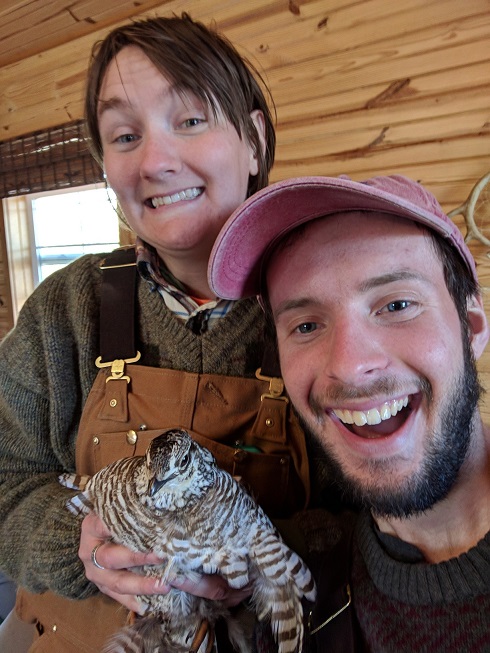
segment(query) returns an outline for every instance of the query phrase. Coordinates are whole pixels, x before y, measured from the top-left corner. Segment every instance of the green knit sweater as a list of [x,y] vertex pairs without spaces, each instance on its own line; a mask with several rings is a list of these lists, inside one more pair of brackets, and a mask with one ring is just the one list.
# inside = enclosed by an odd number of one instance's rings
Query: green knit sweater
[[[36,290],[23,307],[16,327],[0,344],[0,567],[19,584],[34,592],[50,590],[67,597],[84,598],[96,592],[95,586],[88,582],[77,554],[80,535],[80,520],[72,516],[66,508],[67,491],[58,484],[58,474],[63,471],[74,471],[77,431],[82,409],[97,372],[94,362],[98,355],[100,286],[101,274],[98,264],[104,255],[89,255],[81,258],[59,272],[52,275]],[[138,283],[138,343],[142,350],[141,364],[204,373],[252,377],[261,363],[263,318],[262,312],[255,299],[241,301],[207,333],[196,336],[168,311],[159,293],[151,290],[145,281]]]

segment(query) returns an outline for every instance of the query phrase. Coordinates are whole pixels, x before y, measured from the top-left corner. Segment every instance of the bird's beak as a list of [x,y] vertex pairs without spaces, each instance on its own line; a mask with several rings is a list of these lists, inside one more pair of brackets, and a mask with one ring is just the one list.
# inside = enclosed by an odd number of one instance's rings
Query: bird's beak
[[177,476],[177,473],[175,473],[158,480],[157,476],[150,480],[148,488],[148,492],[149,496],[153,497],[165,484]]

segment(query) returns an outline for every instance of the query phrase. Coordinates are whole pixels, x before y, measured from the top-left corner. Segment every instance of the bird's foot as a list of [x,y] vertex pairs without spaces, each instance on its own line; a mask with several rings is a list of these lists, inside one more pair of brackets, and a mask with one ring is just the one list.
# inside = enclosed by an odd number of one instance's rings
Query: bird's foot
[[203,619],[196,633],[190,649],[189,648],[189,653],[197,653],[205,638],[208,634],[208,640],[205,653],[211,653],[214,643],[215,636],[214,629],[210,624],[207,619]]

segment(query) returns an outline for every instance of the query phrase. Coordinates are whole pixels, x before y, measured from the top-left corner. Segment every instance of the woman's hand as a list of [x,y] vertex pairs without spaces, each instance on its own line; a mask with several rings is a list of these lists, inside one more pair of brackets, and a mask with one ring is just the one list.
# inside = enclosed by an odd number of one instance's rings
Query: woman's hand
[[[159,564],[162,560],[153,554],[136,553],[121,545],[116,544],[110,541],[110,533],[100,518],[94,513],[89,513],[83,520],[78,554],[84,565],[86,577],[96,585],[99,590],[133,611],[139,613],[142,607],[138,600],[136,595],[160,593],[167,593],[170,589],[158,579],[138,575],[128,570],[132,567],[148,564]],[[96,561],[103,569],[97,567],[92,560],[92,552],[97,546]]]
[[[163,561],[155,554],[136,553],[123,546],[110,541],[110,533],[102,520],[92,512],[83,519],[80,539],[79,556],[84,565],[87,579],[93,582],[102,592],[136,613],[140,613],[142,608],[137,596],[148,594],[166,594],[172,586],[186,592],[213,600],[224,601],[229,607],[237,605],[251,594],[249,587],[238,590],[230,588],[224,579],[216,575],[208,575],[195,582],[189,579],[171,579],[171,585],[163,583],[161,579],[142,576],[129,571],[133,567],[149,564],[159,564]],[[96,566],[92,558],[92,552],[96,546],[96,561],[101,568]]]

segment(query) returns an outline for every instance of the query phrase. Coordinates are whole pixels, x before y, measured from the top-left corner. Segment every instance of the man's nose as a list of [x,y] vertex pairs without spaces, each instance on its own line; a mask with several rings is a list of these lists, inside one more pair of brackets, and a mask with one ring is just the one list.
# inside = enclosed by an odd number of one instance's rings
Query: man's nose
[[325,359],[325,372],[330,378],[342,383],[355,386],[373,380],[378,372],[385,373],[389,363],[389,356],[386,348],[383,344],[379,328],[374,325],[369,325],[367,320],[358,319],[340,319],[334,326],[328,344]]

